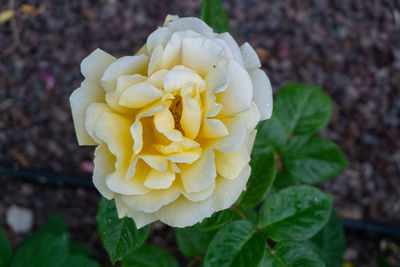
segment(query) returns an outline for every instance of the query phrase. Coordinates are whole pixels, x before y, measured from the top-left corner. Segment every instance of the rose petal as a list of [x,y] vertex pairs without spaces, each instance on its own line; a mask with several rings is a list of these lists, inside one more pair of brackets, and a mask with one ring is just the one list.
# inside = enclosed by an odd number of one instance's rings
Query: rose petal
[[155,71],[160,70],[162,66],[163,58],[164,51],[162,46],[160,45],[156,47],[151,55],[151,56],[148,69],[148,76],[151,76]]
[[164,206],[153,215],[166,224],[176,227],[186,227],[197,223],[207,217],[210,217],[213,213],[230,207],[238,198],[246,186],[251,170],[250,166],[246,166],[236,179],[231,180],[220,178],[216,178],[216,187],[214,193],[208,198],[203,201],[195,202],[189,200],[182,196],[168,205]]
[[196,148],[189,150],[185,152],[173,154],[168,156],[168,159],[173,162],[176,163],[184,163],[191,164],[197,160],[201,155],[201,151],[203,150],[199,147],[196,147]]
[[164,48],[166,44],[170,38],[172,34],[173,33],[171,29],[166,27],[161,27],[151,33],[147,39],[147,48],[149,52],[149,53],[153,53],[153,50],[159,45],[160,45]]
[[115,170],[115,157],[110,153],[105,144],[100,144],[96,149],[94,155],[95,156],[94,160],[93,183],[97,190],[106,198],[110,200],[114,197],[115,193],[109,189],[106,183],[106,177]]
[[230,134],[217,140],[214,145],[214,148],[222,152],[230,152],[238,149],[243,143],[246,139],[247,133],[247,127],[245,122],[239,117],[235,117],[223,121],[228,130]]
[[209,150],[203,152],[202,156],[194,163],[190,165],[185,166],[181,166],[182,173],[181,174],[181,180],[185,191],[189,193],[199,192],[204,190],[210,188],[214,181],[216,177],[216,170],[214,162],[214,158],[215,156],[213,150]]
[[244,142],[241,148],[231,152],[221,152],[215,149],[215,162],[217,173],[221,176],[228,179],[236,179],[241,172],[244,168],[250,162],[250,157],[246,142]]
[[69,98],[71,107],[72,114],[75,130],[79,145],[95,145],[97,144],[88,134],[85,127],[85,121],[86,111],[88,107],[91,103],[98,102],[104,102],[104,92],[102,88],[96,83],[90,80],[86,79],[81,85],[82,86],[75,90],[74,91]]
[[229,133],[228,129],[227,128],[221,120],[215,119],[205,119],[203,125],[201,129],[201,137],[203,138],[210,139],[223,137],[228,135]]
[[230,51],[231,55],[232,53],[232,58],[238,63],[243,66],[243,60],[242,56],[241,51],[237,43],[231,35],[230,33],[226,32],[220,34],[219,35],[218,33],[217,38],[223,41],[226,45],[225,51]]
[[117,59],[104,51],[98,48],[92,52],[89,56],[82,60],[81,67],[81,72],[85,78],[89,79],[95,82],[98,82],[101,78],[102,77],[104,72],[108,67],[111,64]]
[[148,83],[142,82],[143,83],[138,83],[131,86],[124,91],[120,97],[119,104],[126,107],[136,109],[144,107],[148,105],[158,99],[162,96],[162,92],[160,90]]
[[260,112],[261,116],[260,120],[265,120],[270,118],[272,113],[273,105],[272,89],[271,84],[265,72],[259,69],[255,69],[250,73],[252,81],[254,88],[254,95],[253,99],[257,106]]
[[182,64],[194,70],[203,76],[207,75],[224,57],[225,53],[223,47],[217,42],[213,38],[195,37],[188,37],[182,40]]
[[193,201],[202,201],[206,199],[212,195],[215,189],[215,184],[214,182],[211,186],[211,187],[199,192],[187,193],[187,192],[183,190],[182,193],[188,200]]
[[199,133],[201,120],[202,116],[202,112],[200,107],[196,100],[193,98],[188,94],[184,94],[183,96],[182,94],[182,107],[183,105],[182,112],[180,122],[180,124],[186,136],[187,137],[191,139],[195,139]]
[[94,126],[97,120],[101,115],[104,112],[112,112],[112,110],[104,103],[91,103],[87,109],[86,113],[85,124],[86,130],[90,137],[96,142],[100,144],[102,142],[95,136],[94,131]]
[[230,82],[229,86],[226,90],[222,92],[217,94],[217,102],[222,104],[223,108],[220,114],[223,116],[231,116],[238,113],[243,111],[249,108],[253,97],[253,87],[252,82],[249,75],[247,71],[234,60],[229,60],[228,64],[227,69],[230,75]]
[[205,22],[200,19],[192,17],[188,17],[184,18],[179,18],[167,23],[167,27],[171,29],[174,32],[179,32],[187,30],[191,30],[206,36],[211,37],[214,35],[213,31]]
[[245,68],[250,71],[251,70],[259,68],[261,68],[261,63],[259,58],[255,51],[249,43],[245,42],[240,48],[241,53],[243,58]]
[[147,73],[147,67],[149,60],[148,56],[142,55],[136,56],[125,56],[118,59],[111,64],[105,71],[101,79],[101,83],[103,87],[106,91],[111,91],[115,90],[117,82],[118,77],[125,75],[137,74],[146,75]]
[[175,173],[172,169],[171,165],[167,171],[161,171],[154,169],[152,169],[146,178],[145,182],[144,183],[145,186],[154,189],[166,189],[170,187],[175,179]]
[[167,73],[164,79],[164,90],[167,91],[174,91],[179,90],[185,86],[186,84],[191,83],[197,85],[197,86],[201,92],[205,89],[205,81],[196,73],[191,70],[183,66],[179,65],[180,66],[176,66],[171,70]]

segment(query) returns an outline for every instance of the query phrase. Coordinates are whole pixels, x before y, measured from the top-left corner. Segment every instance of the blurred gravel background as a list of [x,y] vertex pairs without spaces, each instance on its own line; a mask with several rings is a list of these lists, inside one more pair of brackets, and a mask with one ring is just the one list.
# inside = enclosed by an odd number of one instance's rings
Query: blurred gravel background
[[[248,40],[255,48],[275,90],[289,81],[297,81],[322,86],[335,100],[334,116],[330,125],[323,135],[337,142],[344,150],[350,164],[349,168],[334,180],[324,184],[322,189],[334,195],[336,209],[343,218],[366,219],[400,225],[400,0],[285,0],[233,0],[224,2],[231,21],[232,35],[241,43]],[[68,97],[83,79],[79,69],[80,61],[98,46],[116,57],[135,53],[144,43],[147,36],[161,24],[168,13],[183,16],[199,16],[201,0],[92,1],[86,0],[62,1],[39,0],[33,1],[1,0],[0,12],[11,7],[16,11],[12,20],[0,25],[0,164],[14,168],[25,168],[55,171],[90,178],[93,149],[78,147],[71,118]],[[82,189],[56,188],[22,182],[13,177],[0,175],[0,225],[5,226],[6,211],[13,204],[33,210],[35,227],[42,225],[49,213],[61,214],[69,222],[73,239],[82,241],[94,248],[96,258],[107,261],[96,234],[95,216],[98,194]],[[349,232],[348,237],[348,249],[344,258],[358,266],[376,266],[376,257],[383,256],[394,266],[399,266],[400,247],[391,240]],[[160,244],[176,254],[177,249],[172,240],[173,232],[162,225],[156,225],[157,230],[152,237],[152,242]],[[15,246],[24,235],[18,235],[7,229]]]

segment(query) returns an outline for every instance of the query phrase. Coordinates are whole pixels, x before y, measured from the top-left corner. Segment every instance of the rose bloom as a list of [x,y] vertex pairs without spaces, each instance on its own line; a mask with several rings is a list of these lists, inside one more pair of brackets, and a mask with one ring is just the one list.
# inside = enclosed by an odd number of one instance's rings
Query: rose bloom
[[199,18],[168,16],[164,25],[151,33],[142,49],[135,56],[125,56],[118,59],[101,50],[97,49],[81,62],[81,72],[85,78],[80,87],[71,94],[70,101],[74,123],[79,144],[96,146],[94,164],[93,183],[104,197],[115,200],[119,217],[130,216],[139,228],[157,220],[176,227],[184,227],[192,225],[220,210],[228,208],[236,201],[246,186],[251,170],[249,164],[251,150],[254,142],[257,122],[270,118],[272,110],[272,92],[269,80],[261,68],[260,60],[251,46],[245,42],[240,48],[229,33],[217,34]]

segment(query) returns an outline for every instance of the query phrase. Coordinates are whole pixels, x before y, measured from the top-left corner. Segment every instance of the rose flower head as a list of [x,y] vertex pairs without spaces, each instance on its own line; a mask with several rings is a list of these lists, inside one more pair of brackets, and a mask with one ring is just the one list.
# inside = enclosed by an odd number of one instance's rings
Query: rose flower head
[[216,212],[230,207],[245,189],[251,170],[249,164],[250,156],[256,133],[255,128],[259,121],[270,118],[272,110],[272,92],[269,80],[262,70],[259,58],[248,43],[239,46],[229,33],[217,34],[201,19],[189,17],[167,16],[165,24],[150,34],[145,45],[136,55],[116,58],[98,48],[81,62],[81,72],[85,78],[80,87],[71,94],[70,101],[75,128],[79,144],[96,146],[94,164],[93,183],[104,197],[115,200],[119,217],[130,216],[139,228],[158,220],[175,227],[185,227],[197,223]]

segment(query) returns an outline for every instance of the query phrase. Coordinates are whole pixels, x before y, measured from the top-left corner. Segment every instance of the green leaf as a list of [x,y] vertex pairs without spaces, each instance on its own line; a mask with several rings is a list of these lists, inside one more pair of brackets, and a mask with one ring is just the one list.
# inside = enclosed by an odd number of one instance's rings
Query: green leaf
[[119,219],[117,213],[114,200],[108,200],[102,197],[100,201],[96,218],[98,226],[99,234],[104,246],[110,257],[112,263],[114,263],[137,248],[143,245],[149,234],[151,226],[149,225],[139,230],[137,229],[134,221],[130,218],[126,217]]
[[132,252],[126,256],[122,260],[122,267],[140,266],[141,267],[180,267],[172,255],[168,252],[160,248],[153,246],[144,246]]
[[78,266],[81,267],[100,267],[99,263],[98,263],[92,259],[86,256],[78,254],[74,254],[76,255],[70,255],[67,260],[65,265],[63,266],[68,267]]
[[188,257],[194,257],[200,255],[204,255],[206,252],[208,246],[214,235],[216,231],[214,230],[208,231],[204,231],[200,230],[198,225],[184,228],[175,228],[176,238],[177,243],[179,248],[182,253]]
[[27,242],[32,239],[36,239],[35,238],[47,233],[47,234],[60,235],[64,233],[68,232],[68,226],[64,219],[61,217],[57,215],[50,215],[45,224],[41,226],[41,227],[26,238],[23,242],[23,243]]
[[318,87],[295,83],[291,83],[284,86],[277,94],[274,100],[274,114],[283,126],[288,136],[297,135],[309,135],[314,134],[326,126],[329,122],[332,112],[333,107],[331,98]]
[[42,235],[37,235],[26,242],[17,250],[13,258],[11,266],[14,267],[44,267],[42,266],[50,267],[55,266],[53,267],[63,266],[67,260],[69,252],[68,251],[68,233],[57,234],[47,233],[40,234]]
[[276,173],[275,153],[272,150],[268,153],[263,155],[253,156],[250,164],[252,168],[252,172],[247,184],[247,188],[240,200],[239,206],[244,209],[252,208],[258,204],[262,200],[264,196],[268,191],[274,180]]
[[321,258],[328,266],[334,266],[340,264],[346,248],[346,243],[343,228],[341,221],[337,215],[333,210],[327,224],[314,236],[310,240],[306,241],[307,245],[311,247]]
[[332,201],[332,197],[313,187],[304,185],[289,187],[269,196],[265,201],[260,210],[258,226],[272,239],[277,242],[284,240],[294,240],[301,241],[309,238],[318,232],[327,222],[331,213]]
[[201,19],[207,23],[215,32],[220,33],[226,32],[230,32],[229,22],[228,17],[222,5],[222,4],[221,0],[204,0],[202,5],[201,14]]
[[77,254],[85,256],[87,256],[91,255],[92,252],[90,248],[83,244],[76,242],[71,241],[69,244],[69,249],[72,254]]
[[325,267],[324,263],[312,249],[301,243],[293,241],[283,241],[275,246],[272,252],[268,251],[265,253],[261,263],[258,267],[295,267],[299,266],[310,267]]
[[276,190],[278,190],[291,186],[299,185],[299,181],[289,173],[285,170],[281,171],[283,172],[278,172],[274,181],[274,183],[273,185]]
[[1,227],[0,230],[0,267],[4,267],[9,266],[12,256],[12,248],[10,243],[5,232]]
[[275,106],[274,111],[271,118],[260,123],[258,127],[257,135],[253,146],[252,155],[258,155],[267,153],[271,150],[271,146],[277,150],[282,150],[286,142],[287,138],[287,134],[285,129],[282,123],[279,119],[275,114]]
[[254,231],[254,226],[250,221],[235,221],[221,228],[214,237],[209,246],[204,261],[204,267],[215,266],[257,266],[263,256],[266,242],[260,232]]
[[283,160],[283,166],[292,176],[303,182],[313,184],[325,181],[339,174],[347,165],[346,160],[340,148],[335,144],[329,140],[311,136],[293,136],[287,144],[284,151]]
[[200,230],[207,231],[214,230],[218,229],[227,224],[238,218],[238,215],[231,209],[227,209],[215,213],[210,217],[209,218],[205,218],[198,226]]

